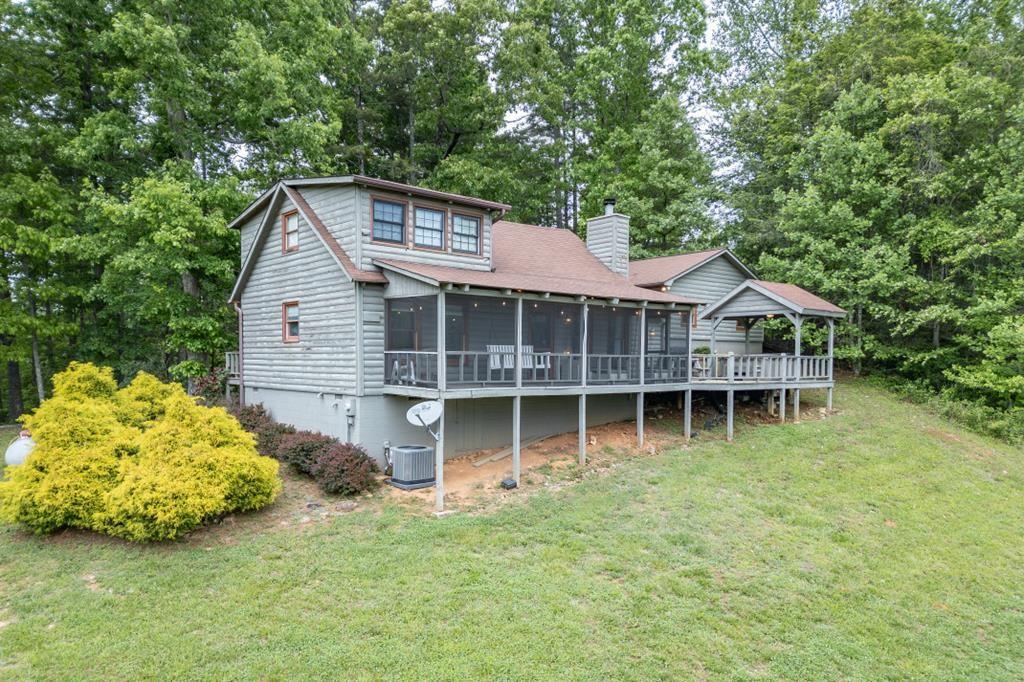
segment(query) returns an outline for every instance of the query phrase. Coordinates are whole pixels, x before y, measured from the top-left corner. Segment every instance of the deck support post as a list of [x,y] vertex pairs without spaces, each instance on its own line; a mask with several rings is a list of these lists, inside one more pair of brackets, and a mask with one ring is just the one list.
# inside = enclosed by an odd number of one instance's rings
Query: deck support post
[[[832,318],[827,319],[828,331],[827,358],[828,368],[828,378],[830,383],[834,381],[834,362],[833,358],[834,350],[834,333],[835,323]],[[827,389],[827,403],[826,408],[830,413],[833,408],[833,398],[834,386],[830,385]]]
[[446,388],[446,370],[447,366],[446,359],[446,340],[445,336],[446,326],[445,321],[446,317],[446,305],[445,292],[442,288],[437,295],[437,318],[436,323],[437,327],[436,332],[437,354],[437,386],[442,395]]
[[638,447],[642,447],[644,443],[644,392],[638,392],[636,399],[636,418],[637,440]]
[[734,433],[734,390],[727,390],[727,426],[726,437],[727,441],[732,442]]
[[588,342],[589,309],[588,305],[585,301],[581,307],[582,319],[581,328],[581,345],[580,349],[581,357],[581,386],[585,388],[587,386],[588,372]]
[[779,409],[779,419],[780,423],[784,423],[786,416],[786,388],[782,386],[779,390],[779,401],[778,405]]
[[833,409],[833,394],[834,388],[830,386],[827,390],[827,401],[826,408],[830,413]]
[[692,389],[686,389],[684,393],[683,420],[683,431],[684,437],[688,442],[691,438],[692,428]]
[[515,355],[514,361],[515,381],[516,388],[522,388],[522,369],[523,365],[522,350],[523,320],[523,299],[521,296],[516,299],[515,328],[515,343],[514,347]]
[[580,466],[586,465],[586,449],[587,445],[586,422],[586,394],[582,392],[579,396],[578,407],[578,453]]
[[446,414],[444,409],[445,401],[443,397],[438,400],[442,406],[442,412],[441,417],[438,422],[438,426],[435,447],[435,507],[437,512],[444,512],[444,457],[445,447],[444,443]]
[[793,398],[793,419],[794,423],[800,423],[800,388],[796,388],[792,390]]
[[513,397],[513,444],[512,461],[513,469],[512,476],[518,486],[520,482],[521,474],[521,396],[517,395]]

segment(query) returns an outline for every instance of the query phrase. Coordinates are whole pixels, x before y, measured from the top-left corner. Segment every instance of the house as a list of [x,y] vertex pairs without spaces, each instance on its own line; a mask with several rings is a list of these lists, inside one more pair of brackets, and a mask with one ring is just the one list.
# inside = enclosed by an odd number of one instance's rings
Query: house
[[[241,270],[230,297],[239,319],[239,350],[226,358],[231,380],[245,403],[263,403],[276,419],[359,443],[381,461],[388,446],[422,441],[424,433],[405,422],[405,412],[416,400],[441,400],[445,416],[439,421],[436,466],[438,508],[443,505],[443,460],[464,452],[513,443],[513,476],[518,480],[523,439],[578,430],[580,462],[586,462],[586,427],[636,417],[638,439],[642,444],[644,395],[663,391],[682,394],[685,436],[689,437],[692,391],[724,391],[728,408],[728,437],[732,438],[732,410],[735,391],[771,391],[778,396],[783,420],[788,389],[798,411],[800,388],[833,388],[831,351],[832,321],[844,311],[795,286],[756,280],[732,255],[709,256],[698,269],[667,261],[632,279],[629,258],[629,219],[606,201],[604,214],[589,220],[585,244],[573,232],[503,221],[509,205],[355,175],[281,181],[262,194],[230,224],[241,232]],[[694,322],[731,344],[739,321],[751,330],[758,320],[777,315],[788,317],[797,329],[794,354],[768,356],[753,352],[693,353]],[[818,356],[801,356],[800,329],[805,319],[824,319],[829,329],[829,353]],[[744,275],[728,290],[699,288],[695,274],[719,272],[718,261]]]
[[[629,280],[637,286],[671,292],[681,296],[709,302],[717,301],[748,279],[756,279],[756,275],[728,249],[721,248],[631,261],[629,267]],[[693,347],[697,349],[706,348],[712,352],[763,353],[763,330],[749,320],[739,320],[734,326],[715,329],[715,347],[712,349],[712,328],[710,319],[699,317],[708,304],[695,308],[692,324]]]

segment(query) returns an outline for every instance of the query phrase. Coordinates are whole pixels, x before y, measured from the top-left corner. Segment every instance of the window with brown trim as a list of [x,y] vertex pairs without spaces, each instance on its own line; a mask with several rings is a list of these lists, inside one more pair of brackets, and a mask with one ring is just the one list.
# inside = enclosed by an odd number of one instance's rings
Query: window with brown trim
[[374,199],[372,208],[373,218],[373,240],[401,244],[405,243],[406,204]]
[[283,252],[288,252],[297,251],[299,247],[299,230],[298,213],[293,211],[282,215],[282,246]]
[[282,340],[286,343],[293,343],[299,341],[300,318],[299,317],[299,301],[290,301],[282,304]]
[[446,215],[445,211],[425,207],[415,206],[414,211],[413,240],[414,246],[443,250],[445,246],[445,222]]
[[461,214],[452,213],[452,251],[472,253],[479,253],[480,225],[480,218]]

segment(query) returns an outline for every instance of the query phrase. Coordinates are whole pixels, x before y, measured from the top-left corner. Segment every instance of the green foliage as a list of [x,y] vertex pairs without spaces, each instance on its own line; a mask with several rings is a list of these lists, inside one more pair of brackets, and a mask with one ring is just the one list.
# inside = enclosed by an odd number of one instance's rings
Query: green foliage
[[25,418],[25,424],[38,444],[24,464],[8,469],[8,478],[0,483],[0,519],[22,524],[40,534],[67,528],[88,529],[136,541],[171,540],[222,514],[259,508],[273,501],[280,490],[276,461],[257,455],[252,437],[223,409],[198,406],[177,384],[162,384],[150,375],[139,374],[126,389],[116,390],[110,369],[76,362],[54,378],[55,395]]
[[360,446],[349,443],[336,443],[320,454],[312,468],[312,473],[321,488],[326,492],[334,494],[352,495],[376,489],[380,482],[377,476],[379,472],[377,464]]

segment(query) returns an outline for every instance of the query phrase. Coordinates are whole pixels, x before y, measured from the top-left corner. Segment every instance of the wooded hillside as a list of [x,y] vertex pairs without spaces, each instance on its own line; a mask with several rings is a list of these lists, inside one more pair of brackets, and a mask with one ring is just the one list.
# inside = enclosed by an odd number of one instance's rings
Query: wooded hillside
[[730,244],[765,277],[797,282],[854,312],[840,328],[839,354],[856,370],[884,370],[999,410],[1024,409],[1024,97],[1024,10],[1021,2],[722,0],[706,7],[698,0],[412,0],[381,2],[334,0],[104,0],[7,1],[0,22],[0,344],[2,410],[13,419],[47,390],[49,377],[72,359],[102,362],[129,377],[139,369],[183,379],[206,373],[235,342],[235,318],[225,301],[238,264],[238,241],[225,222],[278,177],[360,173],[505,201],[515,207],[510,218],[579,230],[610,193],[632,218],[634,257],[718,244]]

